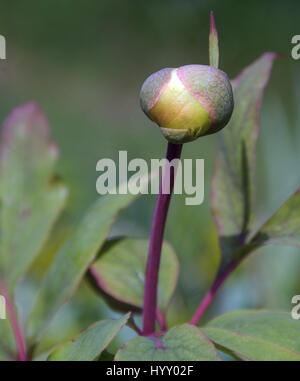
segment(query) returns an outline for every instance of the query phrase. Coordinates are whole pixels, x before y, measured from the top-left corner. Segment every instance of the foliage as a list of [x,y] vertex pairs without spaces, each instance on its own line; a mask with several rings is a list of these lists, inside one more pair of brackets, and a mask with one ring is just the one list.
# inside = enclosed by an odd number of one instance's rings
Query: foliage
[[100,321],[95,323],[75,338],[55,349],[48,357],[48,361],[91,361],[96,359],[103,351],[118,333],[128,320],[130,313],[118,319],[109,319]]
[[115,360],[120,361],[167,361],[216,361],[220,360],[213,345],[198,328],[187,324],[174,327],[169,330],[163,338],[148,338],[140,336],[127,343],[124,347],[120,349],[116,355]]
[[[145,273],[147,257],[148,240],[142,239],[121,238],[107,241],[107,244],[100,250],[99,257],[90,268],[91,275],[95,280],[98,286],[106,293],[120,302],[125,303],[140,308],[143,306],[143,300]],[[165,242],[163,247],[160,268],[158,290],[158,306],[161,312],[166,313],[167,309],[176,287],[179,268],[178,260],[171,246]],[[126,288],[126,293],[123,292]]]
[[[75,292],[86,274],[104,298],[116,310],[130,312],[116,319],[108,319],[97,321],[74,339],[51,350],[47,360],[97,360],[103,354],[119,331],[127,325],[136,331],[137,336],[119,349],[115,356],[115,360],[204,360],[219,361],[224,353],[241,360],[300,360],[300,342],[298,322],[292,319],[288,312],[265,311],[238,311],[219,316],[201,327],[184,324],[167,329],[166,324],[167,309],[176,286],[179,268],[178,261],[173,249],[168,243],[164,244],[159,280],[159,308],[156,316],[161,329],[150,338],[141,336],[138,320],[143,301],[147,241],[143,239],[122,238],[108,239],[111,227],[119,212],[133,202],[137,196],[120,194],[103,196],[92,205],[55,255],[41,285],[28,317],[26,328],[20,326],[15,305],[15,289],[20,279],[25,276],[30,266],[39,254],[55,222],[64,206],[68,191],[60,180],[55,177],[55,167],[58,151],[51,139],[44,115],[35,103],[29,103],[15,109],[5,122],[2,132],[0,167],[1,225],[0,292],[7,297],[8,319],[0,322],[0,356],[1,360],[14,359],[33,359],[40,354],[36,351],[38,343],[46,332],[53,317]],[[300,202],[300,191],[296,191],[264,225],[254,231],[255,167],[256,143],[259,131],[259,116],[264,88],[268,81],[275,54],[266,52],[232,81],[235,103],[234,114],[228,126],[219,135],[219,145],[212,187],[212,210],[218,230],[222,258],[215,282],[219,285],[246,255],[263,245],[274,244],[300,246],[300,219],[298,211]]]

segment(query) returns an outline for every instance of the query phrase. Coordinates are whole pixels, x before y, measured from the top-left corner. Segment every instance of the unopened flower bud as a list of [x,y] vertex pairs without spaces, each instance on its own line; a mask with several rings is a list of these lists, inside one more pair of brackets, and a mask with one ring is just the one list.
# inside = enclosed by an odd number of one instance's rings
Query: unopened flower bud
[[199,65],[189,65],[176,68],[165,68],[155,73],[148,77],[141,88],[140,97],[141,105],[143,110],[147,116],[161,127],[162,132],[166,139],[174,143],[182,143],[194,140],[201,136],[214,133],[225,127],[231,116],[233,109],[233,99],[232,88],[228,76],[222,71],[211,66]]

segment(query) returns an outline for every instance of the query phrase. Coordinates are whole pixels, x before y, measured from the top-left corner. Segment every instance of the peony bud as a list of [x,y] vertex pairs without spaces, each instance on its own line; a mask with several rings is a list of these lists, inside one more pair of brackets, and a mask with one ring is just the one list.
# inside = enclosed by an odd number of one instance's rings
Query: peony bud
[[222,71],[211,66],[199,65],[188,65],[177,68],[165,68],[149,76],[144,83],[141,89],[140,96],[141,106],[146,115],[160,126],[163,134],[167,140],[176,143],[182,143],[194,140],[201,136],[214,133],[225,127],[231,116],[233,109],[233,99],[232,88],[228,76]]

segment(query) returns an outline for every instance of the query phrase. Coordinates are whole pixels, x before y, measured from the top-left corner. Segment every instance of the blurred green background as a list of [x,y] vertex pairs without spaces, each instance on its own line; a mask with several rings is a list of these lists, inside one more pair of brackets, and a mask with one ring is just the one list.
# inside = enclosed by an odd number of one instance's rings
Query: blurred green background
[[[95,186],[97,175],[95,168],[97,160],[108,157],[117,160],[119,150],[127,150],[129,159],[140,157],[148,160],[165,156],[166,143],[158,128],[145,117],[139,106],[139,90],[145,78],[153,72],[165,67],[176,67],[191,63],[208,64],[209,11],[214,9],[220,42],[220,67],[232,78],[265,51],[276,51],[284,55],[275,64],[263,103],[257,162],[258,177],[257,224],[271,215],[276,209],[300,183],[299,163],[300,147],[300,61],[291,59],[291,36],[300,33],[300,2],[295,0],[268,1],[144,0],[49,0],[1,1],[0,8],[0,33],[7,39],[7,61],[0,61],[0,115],[1,121],[17,105],[34,99],[39,103],[49,119],[53,136],[61,151],[57,172],[70,187],[70,198],[66,210],[40,258],[21,285],[19,293],[20,305],[25,318],[42,276],[54,252],[83,211],[97,196]],[[205,203],[197,207],[185,206],[183,197],[176,196],[172,201],[165,238],[174,246],[181,264],[180,279],[170,310],[168,321],[173,324],[188,320],[213,279],[218,261],[218,245],[216,231],[209,209],[210,197],[209,192],[212,169],[216,150],[216,136],[209,136],[184,146],[183,158],[205,158]],[[300,252],[294,248],[271,247],[262,249],[251,255],[226,283],[208,312],[206,318],[228,310],[246,308],[262,308],[291,309],[291,296],[300,293]],[[71,302],[60,311],[42,345],[42,349],[50,348],[53,342],[62,341],[97,319],[115,314],[105,306],[102,300],[84,283]],[[121,215],[111,234],[148,237],[155,200],[155,196],[144,196]],[[119,340],[125,340],[133,334],[128,329]]]

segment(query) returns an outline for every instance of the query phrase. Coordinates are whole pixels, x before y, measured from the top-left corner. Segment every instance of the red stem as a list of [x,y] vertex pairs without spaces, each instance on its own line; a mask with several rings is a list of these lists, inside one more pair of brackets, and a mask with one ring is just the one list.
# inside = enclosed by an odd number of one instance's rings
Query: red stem
[[[175,176],[173,167],[171,167],[169,178],[167,171],[163,171],[163,174],[157,199],[152,223],[148,256],[148,260],[147,264],[144,294],[143,319],[143,335],[149,335],[155,333],[155,323],[157,303],[157,290],[159,266],[164,232],[167,215],[173,189]],[[167,150],[166,158],[169,162],[175,159],[180,159],[182,148],[182,144],[174,144],[169,142]],[[163,185],[165,181],[169,181],[170,187],[170,191],[164,194],[162,191]]]
[[27,359],[24,341],[22,332],[20,327],[19,324],[17,316],[16,317],[14,306],[10,299],[9,294],[7,290],[5,285],[1,282],[0,281],[0,286],[1,292],[6,302],[6,307],[9,318],[13,331],[18,351],[18,356],[17,360],[20,361],[27,361]]
[[238,265],[241,261],[233,261],[228,265],[222,273],[218,276],[217,277],[210,289],[206,294],[202,300],[195,313],[190,321],[190,324],[194,325],[198,325],[199,322],[209,306],[212,302],[218,290],[227,278]]

